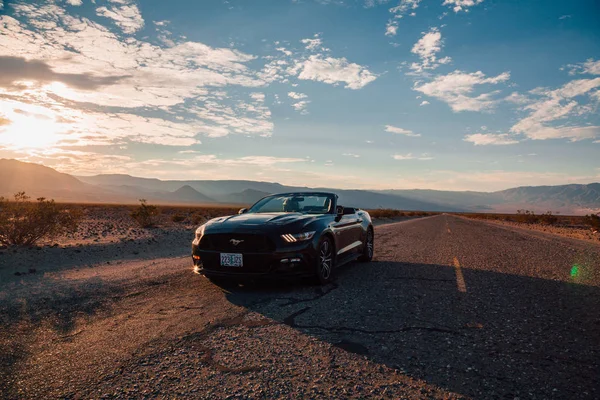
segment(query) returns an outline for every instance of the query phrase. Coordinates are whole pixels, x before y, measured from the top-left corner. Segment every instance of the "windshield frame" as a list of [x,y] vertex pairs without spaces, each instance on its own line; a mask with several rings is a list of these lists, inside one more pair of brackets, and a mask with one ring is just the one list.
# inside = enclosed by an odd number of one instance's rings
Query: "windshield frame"
[[[262,198],[250,207],[247,211],[247,213],[298,213],[306,215],[321,215],[334,214],[336,209],[338,196],[332,193],[316,192],[293,192],[291,193],[285,193],[275,194]],[[311,196],[317,196],[327,198],[330,200],[332,204],[328,212],[313,212],[291,211],[256,211],[274,198],[283,197],[309,197]]]

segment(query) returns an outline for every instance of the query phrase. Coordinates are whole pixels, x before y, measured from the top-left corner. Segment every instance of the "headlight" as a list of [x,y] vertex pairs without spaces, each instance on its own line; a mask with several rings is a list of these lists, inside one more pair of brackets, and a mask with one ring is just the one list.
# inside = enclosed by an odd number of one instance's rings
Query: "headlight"
[[291,243],[308,240],[312,239],[315,233],[315,231],[310,231],[312,232],[306,232],[295,234],[286,234],[280,236],[286,241],[286,242]]
[[195,237],[198,243],[204,234],[205,225],[201,225],[195,232]]

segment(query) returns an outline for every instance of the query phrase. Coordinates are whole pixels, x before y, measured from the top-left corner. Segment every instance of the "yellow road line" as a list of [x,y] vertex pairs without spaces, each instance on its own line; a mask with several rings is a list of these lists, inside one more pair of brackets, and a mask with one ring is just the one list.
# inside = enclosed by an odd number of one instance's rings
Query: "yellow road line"
[[467,291],[465,282],[461,267],[457,257],[454,257],[453,263],[455,268],[456,275],[457,285],[459,291],[465,293]]

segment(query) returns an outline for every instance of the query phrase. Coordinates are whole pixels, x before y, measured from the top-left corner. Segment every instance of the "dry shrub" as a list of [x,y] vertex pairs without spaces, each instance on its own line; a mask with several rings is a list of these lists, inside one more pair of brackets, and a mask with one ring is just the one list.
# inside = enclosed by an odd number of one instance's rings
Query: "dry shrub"
[[547,211],[546,213],[540,215],[539,218],[539,222],[546,225],[555,225],[558,221],[558,217],[554,215],[553,215],[551,211]]
[[520,209],[522,210],[517,210],[517,214],[515,217],[516,222],[531,224],[536,223],[539,221],[539,217],[535,215],[534,211],[524,210]]
[[205,220],[204,216],[202,214],[198,213],[194,213],[192,216],[191,221],[192,219],[192,224],[197,225],[198,225]]
[[37,202],[30,201],[30,197],[23,192],[14,194],[14,200],[10,201],[0,196],[0,243],[4,245],[20,245],[29,246],[33,245],[42,238],[75,232],[82,217],[82,212],[78,209],[69,209],[43,197],[37,199]]
[[600,214],[591,214],[585,216],[585,222],[592,228],[596,230],[600,230]]
[[153,227],[155,224],[155,217],[159,214],[159,210],[157,206],[147,204],[147,201],[144,199],[140,199],[140,204],[137,209],[131,212],[131,216],[141,227],[146,228]]
[[172,222],[179,223],[180,223],[186,220],[186,216],[181,214],[175,214],[171,216],[171,218]]

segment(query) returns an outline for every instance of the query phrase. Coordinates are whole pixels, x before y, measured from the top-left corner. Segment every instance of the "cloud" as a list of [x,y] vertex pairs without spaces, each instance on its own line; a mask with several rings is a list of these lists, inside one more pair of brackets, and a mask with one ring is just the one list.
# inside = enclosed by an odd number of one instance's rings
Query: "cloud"
[[454,112],[469,111],[481,111],[488,110],[494,107],[497,101],[492,98],[497,92],[484,93],[477,95],[473,95],[474,88],[479,85],[490,84],[494,85],[499,83],[506,82],[510,77],[510,72],[505,72],[493,77],[487,77],[480,71],[469,73],[458,70],[448,74],[436,77],[434,80],[426,83],[417,82],[412,89],[422,93],[428,96],[433,97],[445,102],[451,107]]
[[[283,47],[275,48],[280,54],[266,57],[269,61],[257,75],[266,83],[279,82],[287,84],[296,79],[317,81],[333,85],[345,83],[345,88],[352,89],[360,89],[379,77],[366,67],[349,61],[345,57],[337,58],[329,55],[330,50],[326,48],[321,48],[322,52],[308,55],[303,51],[298,52],[289,50]],[[311,47],[314,39],[306,39],[303,41]],[[279,41],[274,43],[279,46]],[[291,83],[292,87],[297,83]]]
[[85,111],[68,108],[54,102],[49,98],[40,97],[38,104],[26,103],[18,100],[4,99],[0,98],[0,108],[11,123],[0,128],[0,145],[11,149],[62,148],[77,146],[104,146],[122,144],[129,142],[153,144],[168,146],[186,146],[200,143],[197,136],[208,128],[201,122],[186,123],[155,117],[146,117],[130,113]]
[[[389,11],[393,16],[387,21],[385,36],[396,36],[399,24],[399,20],[410,11],[417,9],[421,0],[400,0],[397,6],[390,8]],[[411,16],[415,16],[414,11],[409,14]]]
[[[120,135],[104,135],[107,130],[99,122],[106,123],[106,119],[100,118],[96,124],[92,118],[87,130],[88,141],[80,138],[81,122],[85,116],[99,115],[108,110],[108,115],[135,115],[142,110],[144,114],[162,115],[154,121],[158,127],[166,127],[165,145],[199,142],[195,135],[221,136],[236,134],[271,136],[273,128],[270,110],[264,104],[264,93],[253,92],[244,99],[232,94],[223,96],[223,87],[236,86],[251,88],[261,87],[268,84],[245,64],[257,58],[232,48],[214,48],[198,42],[184,41],[165,46],[159,46],[132,37],[122,38],[103,26],[88,19],[69,15],[62,7],[50,2],[36,7],[21,3],[15,4],[15,14],[22,18],[23,23],[10,16],[0,15],[0,24],[3,33],[0,37],[0,98],[8,96],[16,102],[11,109],[21,109],[28,104],[36,103],[54,116],[57,112],[76,117],[73,123],[54,126],[72,128],[75,142],[90,144],[92,139],[107,146],[113,141],[131,140],[147,143],[161,144],[155,134],[147,135],[134,128],[129,134],[124,130],[118,131]],[[140,125],[150,132],[155,132],[143,122],[148,120],[142,118]],[[180,119],[176,122],[161,122],[173,120],[176,113]],[[129,4],[120,0],[117,6]]]
[[344,153],[341,155],[348,157],[356,158],[360,158],[360,155],[352,153]]
[[367,68],[355,63],[351,63],[345,58],[324,57],[323,55],[312,55],[305,61],[298,63],[296,68],[300,70],[298,77],[299,79],[308,80],[319,81],[330,84],[346,83],[345,88],[354,89],[360,89],[376,79],[376,75],[370,72]]
[[307,98],[307,95],[303,93],[293,92],[289,92],[288,95],[290,98],[295,99],[302,99]]
[[397,33],[398,25],[395,21],[391,20],[387,22],[385,36],[395,36]]
[[515,139],[508,134],[492,134],[476,133],[476,134],[465,135],[464,141],[472,143],[477,146],[478,145],[507,145],[519,143],[519,141]]
[[386,125],[385,127],[385,131],[397,134],[399,134],[412,137],[419,137],[422,135],[412,132],[412,131],[397,127],[390,125]]
[[425,161],[434,159],[434,158],[425,153],[420,156],[421,157],[415,156],[414,157],[412,153],[407,153],[409,154],[403,155],[398,154],[391,156],[396,160],[402,161],[407,160],[414,160]]
[[508,96],[504,98],[505,101],[520,105],[528,104],[532,102],[532,101],[529,97],[524,95],[517,92],[513,92]]
[[483,2],[485,0],[445,0],[443,4],[443,5],[447,5],[453,7],[453,11],[456,13],[463,11],[468,12],[470,7],[472,7]]
[[250,97],[251,98],[258,102],[263,103],[265,99],[265,94],[263,93],[258,92],[254,92],[249,95]]
[[83,3],[83,1],[81,0],[66,0],[67,3],[72,6],[81,6]]
[[[30,7],[19,3],[18,12],[27,19],[25,24],[7,16],[0,16],[0,23],[5,34],[0,35],[0,55],[36,60],[47,64],[54,73],[83,75],[93,77],[110,76],[128,76],[117,84],[101,87],[95,93],[83,92],[71,87],[56,94],[71,101],[90,103],[110,107],[117,104],[121,107],[169,107],[206,94],[208,87],[220,87],[228,85],[251,87],[262,86],[266,83],[244,64],[257,57],[230,48],[215,48],[196,42],[182,42],[173,47],[162,47],[132,38],[122,39],[102,26],[87,19],[70,16],[57,6]],[[27,23],[41,24],[49,27],[36,31],[27,29]]]
[[562,20],[567,19],[573,17],[570,15],[563,15],[561,16],[557,19]]
[[588,59],[586,62],[578,64],[570,64],[567,66],[571,68],[569,72],[570,75],[574,75],[578,73],[581,74],[600,75],[600,60]]
[[297,111],[304,115],[308,114],[308,112],[306,109],[306,108],[310,102],[311,101],[305,101],[305,100],[297,102],[291,105]]
[[136,4],[123,4],[119,6],[111,6],[110,8],[104,7],[100,7],[96,9],[96,14],[113,20],[117,26],[119,26],[124,33],[128,34],[132,34],[143,28],[144,24],[144,20]]
[[428,105],[431,103],[425,100],[423,101],[419,104],[419,106],[423,106]]
[[322,46],[322,40],[316,34],[314,38],[310,38],[302,39],[301,42],[302,43],[306,45],[305,48],[312,51],[316,50],[320,47]]
[[595,138],[600,135],[600,128],[596,126],[582,126],[556,125],[555,122],[573,116],[579,116],[595,112],[593,107],[581,106],[577,99],[589,93],[592,98],[595,94],[594,89],[600,87],[600,78],[572,80],[557,89],[551,90],[544,88],[537,88],[529,92],[538,98],[533,100],[524,108],[531,113],[513,125],[510,130],[511,132],[524,135],[528,138],[535,140],[558,139],[564,138],[576,141]]
[[442,48],[442,37],[438,28],[432,28],[429,32],[425,33],[414,45],[411,50],[412,53],[417,55],[421,58],[421,63],[412,63],[410,68],[417,72],[421,72],[424,70],[431,70],[435,69],[440,65],[449,63],[452,59],[449,57],[445,57],[441,59],[437,58],[436,53],[440,52]]
[[59,81],[78,89],[87,90],[93,90],[103,86],[113,85],[130,76],[96,76],[90,73],[60,73],[54,72],[46,62],[38,60],[27,60],[22,57],[0,56],[0,87],[19,87],[18,81],[35,81],[41,83],[48,83],[54,81]]

